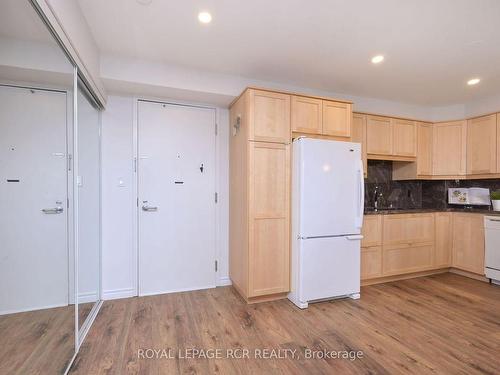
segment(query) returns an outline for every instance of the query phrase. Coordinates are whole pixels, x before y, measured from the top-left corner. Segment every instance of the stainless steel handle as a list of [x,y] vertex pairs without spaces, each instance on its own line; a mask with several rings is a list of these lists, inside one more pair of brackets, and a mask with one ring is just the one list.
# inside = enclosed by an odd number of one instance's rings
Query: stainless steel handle
[[143,205],[142,208],[143,211],[150,212],[154,212],[158,211],[158,207],[153,206]]
[[487,220],[495,222],[500,222],[500,219],[492,219],[491,218],[487,219]]
[[62,207],[58,206],[60,207],[50,208],[42,209],[41,211],[45,214],[59,214],[63,213],[64,210],[63,207]]

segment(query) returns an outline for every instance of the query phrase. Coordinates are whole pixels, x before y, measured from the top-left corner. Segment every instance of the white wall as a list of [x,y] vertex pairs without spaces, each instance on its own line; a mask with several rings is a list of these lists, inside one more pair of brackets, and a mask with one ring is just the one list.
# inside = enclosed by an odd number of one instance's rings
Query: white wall
[[[109,96],[106,109],[102,115],[102,236],[103,298],[108,299],[126,297],[137,295],[137,257],[135,245],[135,231],[136,199],[134,185],[134,169],[133,165],[134,149],[134,98],[128,97]],[[227,109],[217,109],[218,134],[217,141],[217,168],[218,179],[216,183],[219,194],[219,199],[217,215],[217,247],[219,264],[218,285],[225,285],[229,284],[228,269],[228,228],[229,224],[228,187],[229,114]],[[124,184],[120,188],[119,184],[120,179]]]
[[[135,295],[136,285],[136,261],[134,243],[134,223],[135,207],[133,183],[134,179],[133,162],[133,98],[109,97],[106,110],[102,114],[102,271],[103,299],[125,297]],[[120,179],[125,183],[121,188],[118,183]]]

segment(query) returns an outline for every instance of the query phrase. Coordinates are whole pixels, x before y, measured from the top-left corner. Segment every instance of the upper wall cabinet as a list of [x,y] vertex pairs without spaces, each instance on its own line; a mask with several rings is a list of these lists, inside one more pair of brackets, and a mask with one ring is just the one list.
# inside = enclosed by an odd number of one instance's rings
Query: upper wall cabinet
[[291,101],[291,123],[292,131],[298,133],[329,136],[342,139],[351,137],[352,109],[352,104],[302,96],[292,96]]
[[392,123],[393,133],[393,155],[397,156],[408,157],[416,157],[417,149],[417,127],[415,121],[404,120],[400,119],[391,119]]
[[291,121],[292,131],[313,134],[321,134],[322,132],[323,121],[322,100],[307,97],[297,96],[292,96],[291,101]]
[[434,124],[433,135],[433,176],[446,177],[463,177],[466,173],[466,153],[467,121],[454,121]]
[[390,118],[377,116],[367,116],[367,144],[366,146],[368,155],[389,156],[393,154],[393,141],[392,128]]
[[325,135],[337,137],[351,137],[352,104],[347,103],[343,103],[331,101],[323,100],[322,106],[323,108],[323,134]]
[[268,91],[251,89],[249,91],[250,118],[249,121],[249,140],[282,143],[290,143],[290,95]]
[[433,133],[433,124],[429,123],[423,123],[421,122],[417,124],[417,166],[417,176],[432,176],[432,155]]
[[367,177],[367,163],[366,140],[366,115],[354,113],[352,117],[353,117],[352,122],[352,134],[351,141],[356,142],[361,144],[362,158],[363,164],[364,176]]
[[405,160],[410,161],[415,160],[417,151],[417,129],[416,122],[414,121],[378,116],[370,116],[367,116],[367,147],[368,159],[395,160]]
[[467,121],[467,175],[477,175],[497,173],[497,114],[492,115],[471,119]]

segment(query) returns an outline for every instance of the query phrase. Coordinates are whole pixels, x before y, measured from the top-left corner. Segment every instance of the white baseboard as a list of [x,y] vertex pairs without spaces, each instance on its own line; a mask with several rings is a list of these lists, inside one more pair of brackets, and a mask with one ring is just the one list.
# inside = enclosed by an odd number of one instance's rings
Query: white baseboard
[[79,296],[79,302],[80,304],[87,303],[91,303],[96,302],[99,300],[98,293],[96,292],[88,292],[86,293],[80,293]]
[[132,297],[137,296],[137,294],[134,288],[123,288],[125,289],[120,289],[103,291],[103,300],[111,300],[115,299],[128,298]]
[[227,286],[232,285],[231,279],[228,277],[220,277],[217,282],[217,286]]
[[11,309],[3,310],[0,311],[0,315],[4,315],[20,313],[41,310],[56,308],[65,307],[69,305],[66,303],[60,303],[62,304],[57,304],[41,306],[34,306],[15,309]]

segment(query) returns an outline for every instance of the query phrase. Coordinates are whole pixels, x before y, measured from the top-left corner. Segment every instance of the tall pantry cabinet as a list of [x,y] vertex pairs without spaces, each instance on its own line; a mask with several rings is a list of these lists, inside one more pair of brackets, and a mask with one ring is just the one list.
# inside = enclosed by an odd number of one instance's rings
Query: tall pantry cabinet
[[290,173],[290,99],[290,95],[268,91],[249,88],[232,104],[230,111],[231,130],[230,139],[230,217],[229,246],[230,277],[234,286],[248,302],[254,302],[281,297],[289,291],[289,259]]

